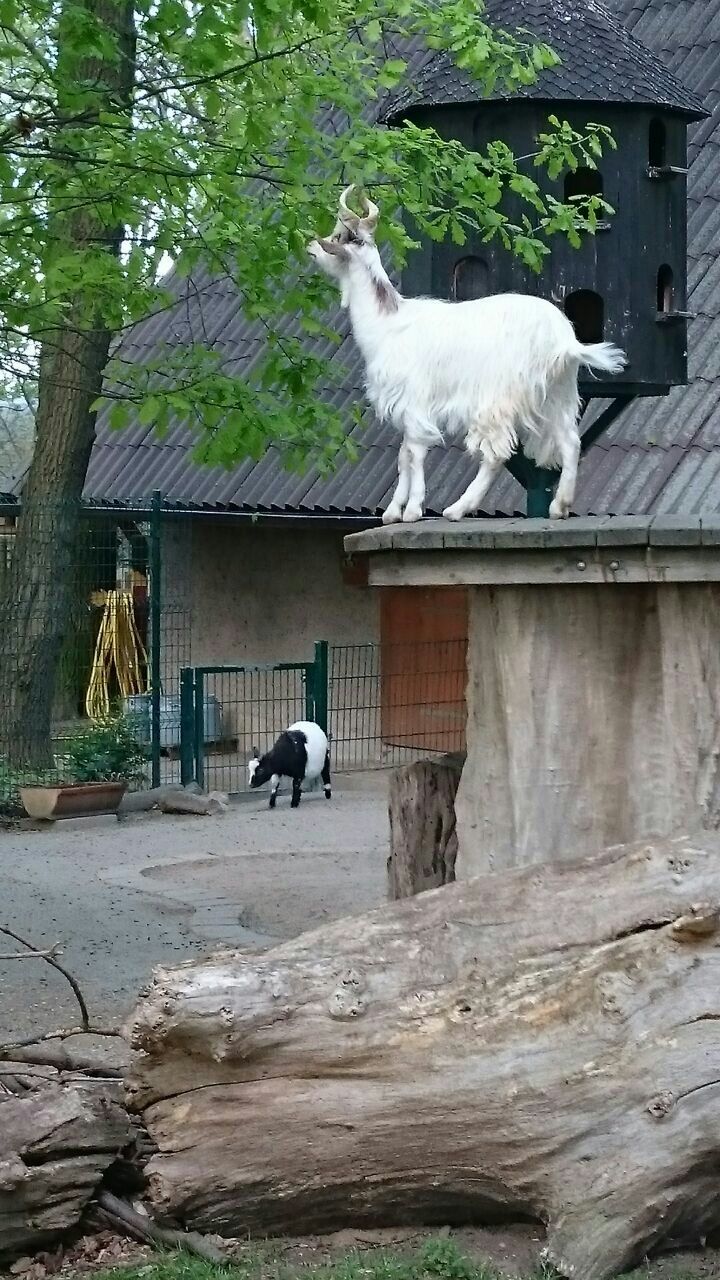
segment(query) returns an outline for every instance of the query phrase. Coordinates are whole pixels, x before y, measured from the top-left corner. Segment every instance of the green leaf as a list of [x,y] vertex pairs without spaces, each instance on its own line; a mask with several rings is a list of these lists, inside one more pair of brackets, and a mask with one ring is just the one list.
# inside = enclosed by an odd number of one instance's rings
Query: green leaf
[[157,397],[151,396],[142,404],[138,413],[138,420],[141,425],[150,425],[157,417],[160,407],[160,402]]
[[108,418],[109,425],[112,430],[119,430],[127,426],[130,419],[130,410],[128,404],[124,402],[116,402],[110,411]]

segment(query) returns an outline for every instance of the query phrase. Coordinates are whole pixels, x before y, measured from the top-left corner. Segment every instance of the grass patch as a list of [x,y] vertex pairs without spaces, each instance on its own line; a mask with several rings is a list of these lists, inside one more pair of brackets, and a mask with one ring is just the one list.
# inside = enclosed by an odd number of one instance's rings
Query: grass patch
[[[470,1258],[461,1252],[452,1240],[442,1238],[428,1240],[420,1250],[406,1255],[379,1249],[349,1253],[326,1265],[283,1262],[283,1248],[274,1243],[243,1249],[240,1257],[223,1267],[208,1263],[184,1253],[160,1253],[141,1262],[94,1273],[93,1280],[508,1280],[509,1273],[494,1265]],[[705,1280],[713,1274],[702,1265],[699,1270],[683,1264],[681,1259],[667,1258],[656,1264],[648,1264],[626,1275],[623,1280]],[[519,1277],[512,1273],[519,1280],[557,1280],[557,1273],[549,1266],[541,1264]]]
[[[350,1253],[327,1265],[283,1263],[272,1243],[251,1250],[227,1266],[220,1267],[180,1252],[171,1254],[162,1253],[135,1265],[124,1266],[96,1273],[95,1280],[507,1280],[507,1274],[491,1265],[473,1260],[461,1253],[450,1239],[429,1240],[420,1251],[408,1257],[380,1249]],[[551,1280],[557,1273],[541,1265],[522,1280]]]

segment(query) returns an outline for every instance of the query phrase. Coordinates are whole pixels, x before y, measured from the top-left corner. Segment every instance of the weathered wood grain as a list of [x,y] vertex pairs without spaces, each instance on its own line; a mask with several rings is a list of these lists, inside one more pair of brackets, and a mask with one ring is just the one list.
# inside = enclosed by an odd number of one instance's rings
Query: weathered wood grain
[[467,757],[456,801],[459,849],[456,872],[458,879],[529,862],[577,857],[614,844],[696,830],[704,823],[715,826],[720,814],[720,586],[667,584],[661,587],[625,587],[615,590],[569,587],[479,589],[470,592],[467,703]]
[[720,840],[708,834],[702,841],[668,841],[612,851],[582,863],[533,866],[444,887],[327,927],[261,954],[229,953],[157,972],[132,1020],[131,1035],[138,1054],[130,1093],[159,1149],[148,1167],[153,1204],[195,1228],[233,1235],[332,1230],[348,1224],[438,1223],[530,1215],[547,1223],[549,1259],[567,1276],[606,1280],[681,1229],[703,1233],[720,1223],[717,1171],[720,1148]]
[[438,760],[424,760],[395,769],[391,774],[389,795],[390,853],[387,864],[389,898],[396,901],[455,881],[455,863],[457,852],[455,798],[464,760],[463,756],[450,754]]

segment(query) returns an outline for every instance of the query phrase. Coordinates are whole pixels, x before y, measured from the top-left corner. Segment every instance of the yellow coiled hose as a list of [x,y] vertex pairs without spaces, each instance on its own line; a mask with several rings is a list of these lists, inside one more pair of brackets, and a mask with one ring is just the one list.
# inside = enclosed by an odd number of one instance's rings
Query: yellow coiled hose
[[122,698],[147,692],[147,654],[136,626],[132,592],[116,589],[106,593],[105,605],[95,648],[92,668],[85,703],[87,717],[94,722],[106,720],[111,712],[111,691],[114,685]]

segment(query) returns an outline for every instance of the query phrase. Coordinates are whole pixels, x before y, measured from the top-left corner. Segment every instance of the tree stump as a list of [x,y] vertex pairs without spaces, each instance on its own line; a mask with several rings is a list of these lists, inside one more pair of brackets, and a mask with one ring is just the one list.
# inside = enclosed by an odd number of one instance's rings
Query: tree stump
[[97,1081],[77,1084],[46,1082],[20,1096],[0,1093],[0,1261],[8,1261],[47,1246],[78,1222],[84,1209],[98,1187],[103,1175],[133,1136],[132,1122],[120,1104],[107,1097],[106,1086]]
[[259,954],[228,952],[207,961],[158,970],[132,1021],[132,1039],[139,1054],[129,1090],[159,1151],[148,1164],[152,1202],[193,1228],[231,1235],[318,1232],[353,1226],[484,1221],[523,1216],[546,1222],[549,1258],[564,1275],[606,1280],[682,1230],[702,1235],[720,1223],[717,1177],[720,1130],[720,839],[705,833],[700,841],[676,840],[612,850],[585,862],[532,866],[454,884],[331,925]]
[[393,770],[390,780],[389,814],[390,824],[390,854],[387,865],[389,898],[394,900],[412,896],[425,890],[436,888],[454,881],[457,841],[454,803],[465,756],[449,754],[439,760],[424,760]]

